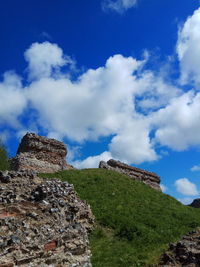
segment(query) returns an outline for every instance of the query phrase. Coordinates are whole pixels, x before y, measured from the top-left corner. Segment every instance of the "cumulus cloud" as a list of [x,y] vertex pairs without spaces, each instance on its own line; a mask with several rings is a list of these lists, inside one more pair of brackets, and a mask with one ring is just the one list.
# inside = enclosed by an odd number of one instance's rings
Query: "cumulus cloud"
[[120,129],[122,124],[134,111],[134,103],[132,100],[132,96],[134,89],[134,76],[132,76],[132,72],[136,71],[141,62],[137,61],[132,58],[125,58],[120,55],[115,55],[107,60],[105,67],[101,67],[95,70],[91,69],[87,71],[74,82],[67,78],[61,78],[57,79],[51,78],[43,78],[30,84],[28,95],[30,101],[39,114],[38,119],[38,123],[48,129],[48,132],[57,132],[61,135],[79,142],[89,139],[94,140],[101,136],[105,136],[116,133]]
[[22,87],[21,80],[21,78],[15,74],[15,73],[10,71],[3,74],[3,81],[0,82],[0,125],[4,123],[5,124],[11,126],[15,128],[19,128],[20,124],[18,118],[21,115],[27,104],[27,100],[25,95],[25,91]]
[[183,195],[190,196],[194,196],[199,194],[199,193],[195,184],[191,182],[186,178],[182,178],[177,180],[176,180],[175,184],[177,192],[181,193]]
[[38,79],[51,76],[54,73],[52,72],[57,70],[61,67],[69,63],[67,59],[64,56],[61,48],[59,48],[57,44],[52,44],[48,42],[45,42],[41,43],[33,43],[29,49],[27,49],[24,55],[26,60],[28,61],[28,67],[29,77],[31,80],[34,79]]
[[175,150],[180,151],[184,150],[191,146],[200,145],[200,137],[198,133],[200,130],[200,93],[195,94],[192,90],[188,92],[183,94],[179,97],[172,99],[170,104],[160,110],[152,116],[153,120],[157,125],[157,129],[155,135],[156,141],[163,145],[167,146]]
[[180,28],[179,33],[177,45],[177,51],[181,69],[181,82],[184,84],[191,81],[195,82],[198,86],[199,89],[200,81],[200,33],[199,35],[200,29],[200,8],[195,11],[193,15],[189,17],[182,27]]
[[137,0],[104,0],[102,3],[102,7],[104,11],[111,10],[121,14],[128,10],[129,9],[133,7],[137,4]]
[[154,149],[149,136],[150,127],[147,119],[143,117],[139,118],[135,118],[131,121],[126,121],[123,127],[120,131],[111,141],[109,147],[112,154],[114,158],[117,158],[127,163],[135,163],[139,164],[145,161],[153,161],[157,159],[157,155]]
[[[171,84],[164,82],[163,77],[159,75],[155,75],[152,71],[143,71],[135,86],[136,88],[136,92],[139,97],[139,101],[138,102],[136,97],[136,104],[139,109],[144,113],[148,113],[151,111],[155,111],[163,107],[167,106],[172,99],[182,94],[182,90]],[[142,94],[142,99],[141,97]]]
[[191,171],[195,172],[196,171],[200,171],[200,165],[194,165],[191,169]]

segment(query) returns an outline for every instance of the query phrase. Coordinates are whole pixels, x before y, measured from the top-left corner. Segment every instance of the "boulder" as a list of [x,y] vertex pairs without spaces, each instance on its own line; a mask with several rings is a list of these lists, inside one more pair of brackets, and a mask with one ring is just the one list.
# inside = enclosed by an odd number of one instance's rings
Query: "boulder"
[[123,174],[127,175],[132,178],[143,182],[149,186],[157,190],[161,191],[160,184],[160,177],[155,173],[147,171],[142,169],[127,165],[127,164],[111,159],[110,160],[106,162],[102,161],[100,162],[99,167],[100,168],[108,169],[109,170],[113,170]]
[[62,142],[52,139],[45,137],[39,136],[33,133],[27,133],[22,139],[18,149],[16,157],[11,160],[11,169],[17,171],[27,170],[31,170],[36,171],[42,173],[53,173],[61,170],[65,170],[73,168],[72,166],[66,163],[67,148]]
[[0,267],[10,267],[14,266],[31,267],[51,267],[64,267],[71,266],[91,267],[90,259],[91,255],[89,245],[88,234],[93,226],[94,218],[88,205],[78,197],[71,184],[55,179],[43,179],[37,176],[35,172],[30,170],[26,171],[12,171],[0,172]]

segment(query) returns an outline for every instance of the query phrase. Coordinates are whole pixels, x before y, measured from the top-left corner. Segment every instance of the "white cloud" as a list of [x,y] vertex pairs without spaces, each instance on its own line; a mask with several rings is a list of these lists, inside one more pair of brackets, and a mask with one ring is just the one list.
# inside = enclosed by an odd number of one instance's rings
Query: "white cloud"
[[171,103],[164,108],[152,115],[152,123],[157,124],[157,129],[155,135],[156,141],[163,145],[167,146],[175,150],[179,151],[184,150],[191,146],[200,145],[200,135],[198,134],[200,130],[200,93],[195,94],[193,91],[189,91],[189,92],[182,95],[171,100]]
[[[151,71],[144,71],[141,75],[139,80],[138,78],[136,86],[137,93],[139,96],[139,102],[136,101],[138,107],[144,112],[148,112],[159,109],[165,106],[174,98],[181,95],[182,91],[178,88],[168,83],[164,82],[164,81],[161,75],[156,75]],[[142,98],[141,100],[141,96],[142,94]]]
[[177,180],[176,180],[175,184],[177,192],[181,193],[183,195],[190,196],[194,196],[199,194],[199,193],[195,184],[191,182],[186,178],[182,178]]
[[157,155],[154,149],[149,136],[149,130],[150,132],[148,121],[143,116],[139,118],[135,118],[129,121],[125,121],[124,125],[120,131],[111,141],[109,147],[112,154],[114,158],[117,158],[125,162],[130,163],[135,163],[139,164],[145,161],[152,161],[157,159]]
[[160,185],[161,189],[163,193],[167,191],[168,189],[165,185],[161,184]]
[[181,202],[183,203],[181,204],[187,205],[191,204],[193,200],[193,198],[187,197],[179,199],[177,199]]
[[80,169],[85,168],[97,168],[99,166],[99,162],[103,160],[103,161],[107,161],[112,158],[112,156],[110,152],[106,151],[101,154],[96,156],[91,156],[82,161],[76,161],[72,162],[73,166],[75,166],[75,167]]
[[200,165],[194,165],[191,169],[191,171],[195,172],[196,171],[200,171]]
[[107,60],[105,67],[102,67],[95,70],[91,69],[87,71],[74,82],[67,78],[62,78],[57,79],[51,78],[44,78],[34,82],[30,85],[28,95],[30,101],[33,107],[38,111],[39,115],[38,123],[50,132],[58,132],[61,136],[65,136],[79,142],[89,139],[94,140],[101,136],[105,136],[117,133],[126,119],[127,121],[134,110],[134,103],[132,100],[132,95],[134,91],[134,87],[135,77],[131,74],[141,65],[141,61],[137,61],[132,58],[125,58],[120,55],[115,55]]
[[68,61],[64,58],[63,53],[61,48],[59,48],[57,44],[52,44],[48,42],[45,42],[41,43],[33,43],[29,49],[25,51],[25,58],[28,62],[28,66],[29,76],[30,79],[38,79],[51,76],[55,70],[60,68],[68,63]]
[[119,13],[122,13],[133,7],[137,4],[137,0],[104,0],[102,3],[102,7],[104,11],[108,10],[112,10]]
[[76,161],[78,157],[79,158],[81,155],[81,146],[71,146],[67,145],[67,162],[72,165],[73,165],[74,161]]
[[18,76],[13,72],[8,72],[4,73],[4,78],[2,82],[0,82],[0,125],[4,123],[4,124],[9,125],[15,128],[19,128],[20,126],[20,122],[19,124],[18,118],[22,113],[26,106],[27,102],[25,95],[25,91],[22,89],[21,78]]
[[182,27],[180,28],[177,45],[177,49],[178,57],[180,61],[181,73],[181,82],[184,84],[193,80],[199,87],[200,83],[200,33],[200,8],[195,11],[193,15],[189,17]]

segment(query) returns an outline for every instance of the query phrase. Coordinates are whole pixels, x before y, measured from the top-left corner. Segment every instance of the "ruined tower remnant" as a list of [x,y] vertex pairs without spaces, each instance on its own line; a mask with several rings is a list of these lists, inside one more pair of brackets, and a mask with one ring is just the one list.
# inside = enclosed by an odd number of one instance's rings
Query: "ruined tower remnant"
[[33,170],[37,172],[46,173],[51,173],[56,172],[62,170],[70,169],[73,167],[66,163],[67,148],[62,142],[52,139],[45,137],[39,136],[33,133],[27,133],[22,139],[18,149],[16,157],[12,159],[11,164],[11,168],[16,171],[27,170]]

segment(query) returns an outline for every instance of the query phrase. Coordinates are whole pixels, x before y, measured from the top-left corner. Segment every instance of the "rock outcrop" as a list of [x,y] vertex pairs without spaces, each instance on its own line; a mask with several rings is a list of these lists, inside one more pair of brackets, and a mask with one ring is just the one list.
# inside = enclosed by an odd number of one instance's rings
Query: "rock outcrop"
[[113,170],[118,172],[129,176],[130,177],[143,182],[153,188],[157,190],[161,191],[160,184],[160,177],[156,174],[155,173],[144,170],[134,167],[128,165],[116,160],[110,159],[107,163],[103,161],[100,162],[99,167],[100,168],[108,169],[109,170]]
[[194,199],[192,203],[189,205],[187,205],[195,208],[200,208],[200,198],[196,199]]
[[198,228],[198,229],[191,232],[187,235],[183,237],[180,241],[174,244],[171,244],[169,250],[165,253],[163,254],[161,258],[160,265],[158,266],[167,266],[165,267],[175,266],[196,267],[200,266],[200,228]]
[[11,166],[12,170],[18,171],[29,170],[33,170],[42,173],[53,173],[62,170],[70,169],[74,167],[67,164],[66,161],[67,150],[65,146],[62,142],[52,139],[45,137],[39,136],[33,133],[27,133],[22,139],[18,149],[16,157],[11,160]]
[[[33,267],[44,267],[48,266],[55,267],[74,266],[91,267],[90,258],[91,254],[89,249],[88,232],[90,231],[94,221],[90,208],[85,202],[81,201],[75,192],[72,185],[55,179],[43,179],[39,177],[32,171],[11,171],[0,172],[0,267],[10,267],[14,266]],[[33,143],[33,149],[38,146]],[[23,146],[20,150],[21,151],[27,147]],[[63,156],[66,151],[63,148]]]

